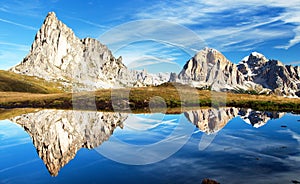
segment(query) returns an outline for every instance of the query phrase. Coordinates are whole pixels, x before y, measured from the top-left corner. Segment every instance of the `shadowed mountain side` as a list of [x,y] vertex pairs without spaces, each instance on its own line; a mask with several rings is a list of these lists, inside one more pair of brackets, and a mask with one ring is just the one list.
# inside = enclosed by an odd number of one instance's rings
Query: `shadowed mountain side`
[[78,150],[82,148],[87,148],[91,149],[100,145],[110,137],[117,126],[121,127],[128,115],[117,113],[111,113],[97,112],[81,111],[48,110],[43,110],[38,112],[25,114],[12,118],[11,121],[21,125],[24,129],[31,137],[33,139],[33,143],[36,148],[38,154],[45,164],[51,175],[56,176],[61,168],[74,158]]

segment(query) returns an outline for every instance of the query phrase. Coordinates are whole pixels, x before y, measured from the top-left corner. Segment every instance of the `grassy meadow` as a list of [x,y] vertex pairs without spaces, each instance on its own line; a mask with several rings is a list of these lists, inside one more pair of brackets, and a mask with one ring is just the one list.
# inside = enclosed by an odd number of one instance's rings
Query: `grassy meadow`
[[[167,83],[160,86],[152,87],[133,88],[113,89],[106,89],[90,92],[85,92],[73,94],[71,93],[65,93],[59,90],[55,90],[53,86],[42,85],[36,86],[32,85],[33,87],[28,89],[37,89],[32,91],[25,90],[24,92],[15,92],[0,91],[0,108],[4,109],[21,108],[48,108],[69,109],[94,110],[128,112],[152,112],[179,113],[187,110],[215,106],[213,107],[228,106],[250,108],[258,110],[281,111],[300,112],[300,98],[288,98],[272,95],[268,96],[264,95],[259,95],[241,94],[221,92],[215,92],[207,90],[201,90],[178,84]],[[19,79],[19,81],[29,83],[29,80]],[[34,81],[37,79],[31,79]]]

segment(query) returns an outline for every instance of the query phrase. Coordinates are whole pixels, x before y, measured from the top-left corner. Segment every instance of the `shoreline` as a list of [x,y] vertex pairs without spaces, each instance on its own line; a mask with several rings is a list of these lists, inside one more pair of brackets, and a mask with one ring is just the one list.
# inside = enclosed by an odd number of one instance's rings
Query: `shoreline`
[[117,89],[105,89],[96,91],[77,93],[58,93],[44,94],[13,92],[0,92],[0,108],[5,109],[28,108],[57,109],[95,110],[113,112],[139,112],[143,113],[158,112],[170,113],[175,112],[179,113],[189,109],[195,109],[203,107],[228,107],[249,108],[262,111],[276,111],[300,113],[300,99],[272,95],[268,96],[264,95],[236,94],[237,93],[216,92],[205,90],[201,90],[185,86],[160,86],[156,87],[129,88]]

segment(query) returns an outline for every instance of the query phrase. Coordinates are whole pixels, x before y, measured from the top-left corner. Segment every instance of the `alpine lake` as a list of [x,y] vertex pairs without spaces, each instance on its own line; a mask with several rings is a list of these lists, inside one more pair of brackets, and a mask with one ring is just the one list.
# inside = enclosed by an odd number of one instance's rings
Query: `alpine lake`
[[189,111],[179,114],[172,114],[154,113],[142,114],[72,110],[34,109],[0,121],[0,184],[30,183],[186,183],[200,183],[205,178],[209,178],[221,183],[229,184],[248,183],[264,184],[269,183],[300,183],[300,115],[286,112],[267,112],[248,109],[229,107],[215,109],[209,108]]

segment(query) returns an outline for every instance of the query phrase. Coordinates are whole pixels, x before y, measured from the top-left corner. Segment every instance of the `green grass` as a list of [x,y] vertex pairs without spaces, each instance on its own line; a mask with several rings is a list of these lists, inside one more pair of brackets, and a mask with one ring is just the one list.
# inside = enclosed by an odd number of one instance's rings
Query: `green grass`
[[34,77],[22,75],[7,71],[0,70],[0,91],[5,92],[16,92],[37,93],[47,94],[52,93],[57,93],[62,92],[62,87],[60,84],[52,82],[45,81],[45,80]]

